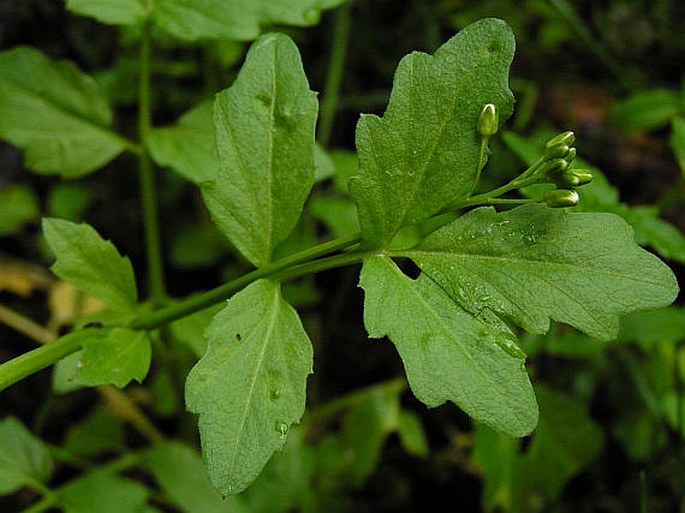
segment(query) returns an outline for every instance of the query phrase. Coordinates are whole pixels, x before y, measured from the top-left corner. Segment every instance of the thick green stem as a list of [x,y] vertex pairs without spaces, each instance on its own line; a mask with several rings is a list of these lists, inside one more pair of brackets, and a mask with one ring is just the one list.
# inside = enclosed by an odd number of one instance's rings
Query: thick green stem
[[321,104],[321,109],[319,121],[318,140],[324,146],[328,146],[330,139],[335,116],[339,105],[340,91],[343,75],[345,58],[349,40],[351,20],[351,1],[340,8],[334,15],[334,27],[331,44],[331,52],[324,93]]
[[151,38],[149,25],[144,25],[140,53],[138,128],[140,141],[143,150],[138,154],[139,162],[140,183],[147,258],[147,265],[149,285],[149,294],[153,304],[158,305],[164,301],[165,295],[163,264],[158,216],[157,211],[156,181],[151,160],[146,148],[149,132],[151,128]]
[[56,341],[39,347],[0,365],[0,391],[37,372],[52,365],[61,359],[75,352],[81,348],[78,337],[66,337]]

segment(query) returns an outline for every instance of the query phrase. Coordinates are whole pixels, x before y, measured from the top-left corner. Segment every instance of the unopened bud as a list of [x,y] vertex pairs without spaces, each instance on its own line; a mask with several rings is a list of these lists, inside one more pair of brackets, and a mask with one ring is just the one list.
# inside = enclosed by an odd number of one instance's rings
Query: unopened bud
[[592,182],[593,178],[592,173],[587,170],[575,169],[574,168],[573,173],[576,177],[578,181],[577,186],[581,186]]
[[564,144],[571,147],[575,141],[575,136],[572,131],[568,131],[558,135],[551,139],[546,143],[546,147],[549,148],[557,145]]
[[579,201],[579,195],[575,190],[565,189],[546,190],[543,195],[543,199],[548,206],[553,208],[570,207],[577,205]]
[[497,108],[494,104],[488,103],[482,108],[477,125],[477,129],[479,134],[484,137],[489,137],[497,133],[498,129],[499,119]]
[[547,160],[552,160],[560,158],[565,160],[571,149],[568,145],[561,143],[563,144],[559,144],[551,146],[547,146],[544,153],[544,158]]

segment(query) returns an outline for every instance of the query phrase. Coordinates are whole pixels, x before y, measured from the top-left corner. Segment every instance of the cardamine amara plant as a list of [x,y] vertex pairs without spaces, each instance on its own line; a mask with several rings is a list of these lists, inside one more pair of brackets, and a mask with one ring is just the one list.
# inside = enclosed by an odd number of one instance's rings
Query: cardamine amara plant
[[[287,244],[315,184],[325,151],[314,140],[319,105],[305,75],[298,49],[287,34],[258,32],[265,23],[314,24],[320,10],[342,2],[301,2],[307,9],[285,8],[286,2],[248,2],[252,23],[239,23],[219,6],[211,17],[181,1],[70,1],[66,4],[75,13],[140,30],[139,128],[137,141],[112,130],[112,109],[92,79],[67,62],[56,62],[27,46],[0,53],[0,137],[25,151],[26,166],[37,173],[76,178],[92,173],[125,151],[135,155],[139,163],[148,259],[149,298],[140,298],[133,263],[90,225],[56,218],[42,220],[43,235],[56,259],[51,269],[57,277],[106,305],[106,311],[78,320],[68,334],[0,365],[0,390],[54,364],[72,386],[121,388],[147,377],[161,340],[168,344],[169,329],[207,309],[215,312],[204,332],[206,350],[185,378],[185,405],[197,416],[204,463],[212,485],[223,495],[238,494],[250,486],[275,452],[281,450],[305,411],[307,379],[313,368],[313,347],[296,310],[283,296],[282,285],[329,269],[360,265],[359,285],[364,293],[363,323],[371,339],[387,337],[399,352],[412,393],[430,408],[450,401],[478,423],[519,438],[536,429],[538,407],[518,338],[521,333],[545,334],[554,320],[602,340],[615,339],[622,314],[669,305],[679,292],[675,277],[665,264],[635,243],[632,228],[617,214],[573,210],[593,186],[593,174],[577,164],[572,131],[551,138],[537,160],[512,180],[489,191],[480,183],[490,154],[488,144],[511,115],[515,104],[508,77],[516,43],[509,27],[498,19],[484,19],[463,29],[430,55],[416,51],[403,58],[396,70],[391,96],[383,117],[362,114],[356,129],[358,169],[349,181],[349,193],[356,207],[358,231],[290,252]],[[214,224],[254,269],[214,288],[178,300],[166,296],[156,206],[155,165],[173,169],[199,190]],[[152,127],[150,97],[152,28],[184,40],[219,37],[254,41],[233,84],[216,95],[213,105],[199,104],[171,126]],[[39,491],[50,504],[71,504],[75,491],[51,492],[46,485],[52,472],[48,456],[39,451],[34,464],[10,471],[0,463],[0,492],[11,493],[26,485]],[[99,474],[85,472],[80,480],[95,486]],[[163,481],[152,456],[141,460]],[[22,431],[7,420],[4,432]]]

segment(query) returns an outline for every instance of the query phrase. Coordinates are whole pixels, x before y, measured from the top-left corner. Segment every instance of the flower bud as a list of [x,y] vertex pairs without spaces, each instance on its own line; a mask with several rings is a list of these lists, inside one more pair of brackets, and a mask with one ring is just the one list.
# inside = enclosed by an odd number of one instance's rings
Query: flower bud
[[578,193],[575,190],[565,189],[546,190],[543,195],[543,199],[548,206],[554,208],[569,207],[577,205],[579,201]]
[[558,135],[551,139],[546,143],[546,149],[557,145],[564,144],[571,147],[575,141],[575,136],[572,131],[568,131]]
[[551,146],[547,146],[544,153],[544,158],[549,161],[560,158],[565,160],[571,149],[568,145],[561,143],[563,144],[559,144]]
[[489,103],[482,108],[477,125],[477,129],[479,134],[484,137],[489,137],[497,133],[498,129],[499,118],[496,105]]
[[576,186],[581,186],[589,183],[593,181],[593,176],[591,172],[587,170],[581,169],[573,169],[573,173],[576,177],[578,182]]

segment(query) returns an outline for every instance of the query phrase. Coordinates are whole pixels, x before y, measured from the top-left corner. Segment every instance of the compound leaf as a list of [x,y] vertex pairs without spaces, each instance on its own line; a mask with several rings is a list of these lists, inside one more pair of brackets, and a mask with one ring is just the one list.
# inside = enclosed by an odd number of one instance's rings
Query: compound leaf
[[245,489],[257,476],[273,453],[283,447],[290,425],[299,420],[304,411],[306,386],[306,378],[312,368],[312,348],[295,310],[281,298],[279,284],[261,279],[235,295],[207,328],[208,351],[188,375],[186,386],[186,402],[189,410],[199,414],[199,424],[204,456],[212,484],[223,494],[235,494]]
[[77,371],[73,380],[78,384],[86,386],[96,386],[108,384],[113,384],[121,388],[125,387],[132,379],[142,382],[149,369],[151,358],[151,344],[147,333],[119,327],[108,329],[97,330],[95,336],[84,339],[80,360],[76,365]]
[[503,348],[512,343],[513,335],[503,327],[477,318],[457,305],[437,284],[425,275],[413,280],[402,273],[388,257],[371,257],[364,261],[360,284],[365,291],[364,321],[370,336],[376,338],[387,335],[396,346],[404,363],[409,384],[416,397],[430,407],[437,406],[449,400],[456,404],[476,420],[481,421],[502,432],[517,436],[528,434],[537,423],[537,406],[531,385],[521,359]]
[[177,123],[171,126],[153,129],[149,135],[148,141],[151,154],[155,161],[160,165],[170,167],[188,180],[197,184],[214,178],[219,165],[212,124],[212,103],[202,103],[181,116]]
[[473,190],[478,172],[480,141],[476,128],[481,108],[488,103],[496,104],[502,122],[512,113],[513,96],[508,87],[508,72],[514,51],[514,38],[508,26],[500,20],[486,19],[468,26],[437,50],[432,56],[417,51],[403,58],[396,71],[392,93],[385,116],[363,115],[357,127],[356,138],[360,165],[359,174],[350,180],[350,189],[358,207],[363,237],[372,247],[386,245],[401,227],[422,221]]
[[477,315],[485,309],[509,317],[529,332],[542,334],[548,330],[550,319],[569,324],[596,338],[609,340],[617,336],[619,316],[634,311],[665,306],[673,301],[679,289],[671,270],[657,258],[635,244],[631,227],[619,216],[603,213],[571,213],[534,204],[499,213],[490,207],[475,209],[432,234],[414,249],[405,252],[462,307]]
[[78,177],[92,172],[110,161],[126,148],[126,144],[120,137],[109,130],[112,114],[109,106],[92,78],[80,72],[72,63],[51,61],[40,52],[31,48],[19,47],[0,54],[0,137],[24,150],[27,167],[39,173],[60,175],[71,178]]
[[50,477],[53,471],[53,462],[49,451],[42,441],[34,436],[20,421],[12,417],[0,420],[0,495],[5,495],[13,493],[28,484],[35,482],[45,483]]
[[314,179],[314,129],[318,107],[315,95],[309,88],[297,48],[287,36],[280,34],[270,34],[261,37],[252,47],[234,85],[217,96],[214,108],[214,122],[218,151],[221,164],[217,177],[203,186],[204,199],[216,223],[248,260],[258,266],[268,263],[277,244],[285,239],[297,222]]
[[70,283],[87,294],[99,299],[114,309],[128,311],[135,307],[137,299],[137,290],[133,271],[129,258],[121,256],[111,242],[103,240],[91,225],[74,223],[56,218],[44,218],[43,223],[43,232],[57,260],[51,269],[59,278]]
[[115,25],[135,25],[140,23],[146,19],[150,11],[147,0],[67,0],[66,6],[68,10],[74,13],[94,18],[103,23]]

